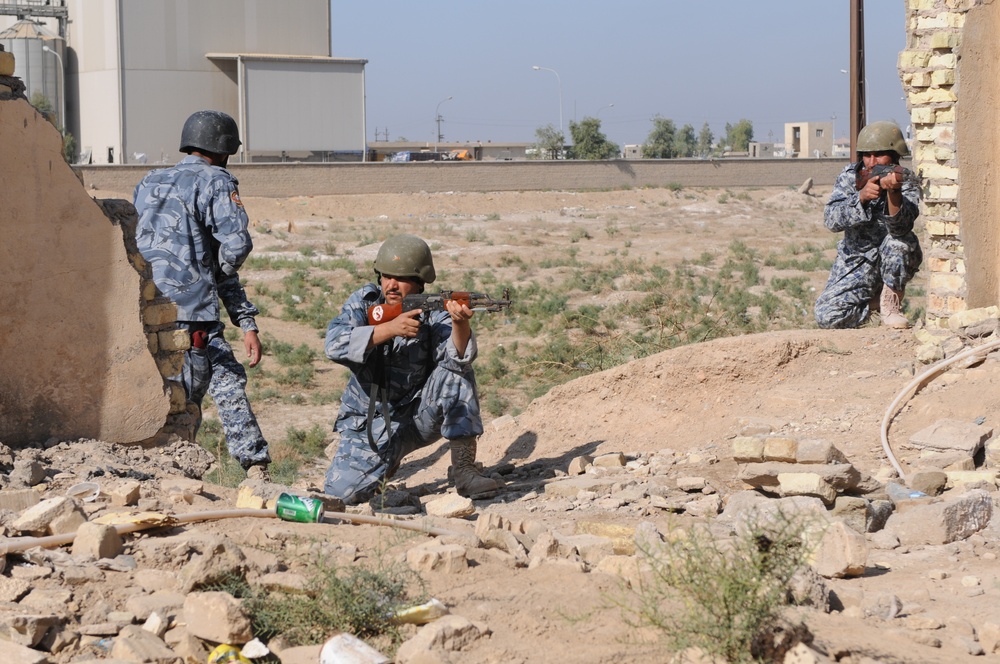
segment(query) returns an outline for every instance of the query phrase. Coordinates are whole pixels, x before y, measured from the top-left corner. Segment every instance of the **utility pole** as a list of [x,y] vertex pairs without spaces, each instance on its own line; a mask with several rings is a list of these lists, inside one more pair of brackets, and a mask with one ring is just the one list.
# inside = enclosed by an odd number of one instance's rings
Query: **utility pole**
[[854,161],[858,160],[856,149],[857,145],[857,136],[866,123],[866,86],[864,52],[864,17],[863,0],[851,0],[850,9],[850,69],[849,78],[851,83],[850,98],[850,150]]

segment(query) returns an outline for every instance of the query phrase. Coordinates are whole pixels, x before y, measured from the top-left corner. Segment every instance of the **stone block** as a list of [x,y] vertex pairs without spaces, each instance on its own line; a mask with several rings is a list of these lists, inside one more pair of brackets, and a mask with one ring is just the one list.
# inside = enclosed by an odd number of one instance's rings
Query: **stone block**
[[407,563],[410,568],[420,573],[438,572],[457,573],[464,571],[468,566],[467,556],[465,547],[454,544],[443,544],[432,542],[411,548],[407,551],[406,556]]
[[733,460],[739,463],[762,462],[764,458],[764,442],[761,438],[746,436],[738,436],[733,440],[732,447]]
[[865,570],[868,553],[868,546],[865,537],[842,522],[834,520],[823,532],[821,539],[814,546],[808,560],[811,567],[822,576],[829,578],[842,578],[862,575]]
[[950,500],[934,499],[922,499],[909,506],[906,511],[897,511],[887,521],[886,528],[898,537],[901,544],[908,546],[923,544],[932,545],[945,544],[964,539],[986,527],[992,515],[992,502],[988,492],[981,490],[974,490]]
[[245,644],[253,638],[250,621],[240,602],[228,593],[216,591],[196,591],[189,593],[184,602],[184,616],[189,632],[198,637],[212,642],[239,645]]
[[992,435],[992,428],[961,420],[943,419],[913,434],[908,441],[908,446],[915,449],[921,449],[941,452],[958,451],[972,458]]
[[782,437],[769,437],[764,439],[764,447],[763,454],[765,462],[769,461],[794,463],[796,460],[798,444],[796,440]]
[[120,554],[123,548],[123,541],[114,526],[91,523],[84,523],[77,529],[72,548],[72,555],[89,557],[95,559],[106,559],[113,558]]
[[816,473],[797,472],[795,473],[779,473],[777,477],[779,494],[784,497],[797,496],[814,496],[819,498],[828,506],[833,504],[838,492],[825,480]]
[[[803,467],[797,464],[773,462],[747,464],[739,470],[738,479],[752,486],[766,490],[775,490],[779,484],[778,475],[784,473],[803,473]],[[819,475],[838,492],[848,491],[858,486],[862,475],[850,464],[810,464],[807,469],[809,473]]]

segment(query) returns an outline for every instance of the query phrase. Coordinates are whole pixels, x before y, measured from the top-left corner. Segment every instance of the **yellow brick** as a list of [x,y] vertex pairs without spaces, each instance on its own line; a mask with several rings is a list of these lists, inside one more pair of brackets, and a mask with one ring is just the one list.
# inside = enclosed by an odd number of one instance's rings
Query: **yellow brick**
[[900,68],[906,69],[909,68],[915,68],[917,69],[927,67],[932,54],[927,51],[904,50],[900,55],[898,60]]
[[955,271],[959,274],[965,275],[966,271],[966,264],[964,260],[965,259],[957,258],[955,260]]
[[165,377],[170,377],[180,375],[184,360],[184,355],[180,353],[172,353],[167,355],[162,355],[156,358],[156,363],[161,375]]
[[910,95],[911,103],[916,106],[939,103],[953,103],[957,100],[957,96],[951,90],[940,88],[930,88],[920,92],[916,92]]
[[955,83],[955,70],[936,70],[931,73],[931,84],[937,86],[949,86]]
[[930,274],[928,281],[928,287],[936,292],[943,292],[947,291],[954,292],[959,292],[963,290],[965,286],[965,281],[962,275],[951,273],[936,272]]
[[155,283],[151,281],[145,281],[141,287],[141,296],[144,301],[151,301],[157,297],[158,293]]
[[931,236],[946,237],[958,237],[958,226],[957,222],[953,222],[937,220],[926,220],[925,225],[926,233]]
[[190,336],[186,330],[166,330],[158,333],[159,347],[165,351],[186,351],[190,346]]
[[904,84],[914,88],[925,88],[930,87],[932,80],[928,72],[922,71],[911,72],[904,75],[903,80]]
[[[934,49],[955,49],[960,43],[961,39],[959,33],[949,32],[937,32],[930,37],[930,47]],[[947,20],[941,22],[947,24]]]
[[957,200],[958,196],[958,185],[930,185],[928,192],[928,198],[934,200]]
[[176,305],[172,304],[159,304],[147,306],[143,311],[143,319],[146,324],[152,326],[157,326],[167,324],[176,321]]
[[929,11],[935,9],[937,5],[936,0],[908,0],[907,5],[909,9],[916,11]]
[[955,108],[953,107],[942,108],[935,110],[935,122],[940,123],[951,123],[955,122]]
[[178,413],[185,412],[187,403],[186,395],[184,389],[179,385],[171,383],[169,387],[170,391],[170,408],[169,412],[174,413]]
[[920,108],[915,108],[911,113],[911,121],[915,124],[930,124],[935,122],[936,116],[934,108],[924,107]]
[[952,271],[952,259],[944,259],[932,257],[928,257],[926,260],[926,267],[929,272],[943,272],[947,273]]
[[933,179],[944,179],[957,181],[959,173],[958,168],[941,164],[930,163],[921,166],[921,174],[924,178]]
[[151,333],[147,335],[147,345],[150,353],[155,355],[159,351],[159,346],[157,337],[157,333]]
[[957,65],[957,56],[951,53],[933,54],[928,63],[928,67],[931,69],[954,69]]
[[931,152],[933,160],[937,162],[952,162],[956,157],[956,153],[953,149],[942,147],[935,147]]

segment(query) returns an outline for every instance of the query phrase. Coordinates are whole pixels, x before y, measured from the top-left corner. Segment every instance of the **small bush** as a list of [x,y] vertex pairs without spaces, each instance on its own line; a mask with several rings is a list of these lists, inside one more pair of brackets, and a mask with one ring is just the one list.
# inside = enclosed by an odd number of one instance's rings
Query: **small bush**
[[623,607],[626,620],[632,625],[660,629],[671,650],[676,652],[695,647],[733,663],[759,661],[759,642],[778,621],[782,607],[787,604],[790,580],[805,564],[808,551],[802,540],[808,525],[804,519],[788,518],[779,514],[773,521],[748,524],[742,534],[728,540],[719,540],[703,525],[684,531],[675,531],[665,544],[645,547],[641,552],[651,572],[630,596],[635,602],[626,602]]

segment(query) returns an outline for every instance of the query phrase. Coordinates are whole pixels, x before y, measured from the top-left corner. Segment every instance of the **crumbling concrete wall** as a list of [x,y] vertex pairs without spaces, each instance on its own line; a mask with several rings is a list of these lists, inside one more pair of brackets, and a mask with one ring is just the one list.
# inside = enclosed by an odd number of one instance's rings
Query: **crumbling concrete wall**
[[94,201],[61,156],[61,134],[19,94],[17,79],[0,76],[0,259],[0,427],[0,442],[16,445],[45,441],[90,438],[126,443],[148,440],[163,428],[173,400],[175,412],[183,409],[183,394],[174,395],[162,377],[179,366],[178,343],[169,331],[170,313],[155,299],[156,293],[140,255],[126,250],[121,223],[134,223],[135,212],[129,201]]
[[996,121],[997,100],[1000,95],[1000,45],[995,38],[1000,28],[1000,4],[991,0],[907,0],[907,47],[899,56],[898,66],[909,105],[914,132],[913,166],[924,178],[923,216],[925,223],[925,269],[929,271],[926,317],[929,326],[946,326],[949,317],[962,310],[1000,304],[1000,230],[995,220],[1000,212],[1000,198],[994,165],[1000,148],[1000,126]]

